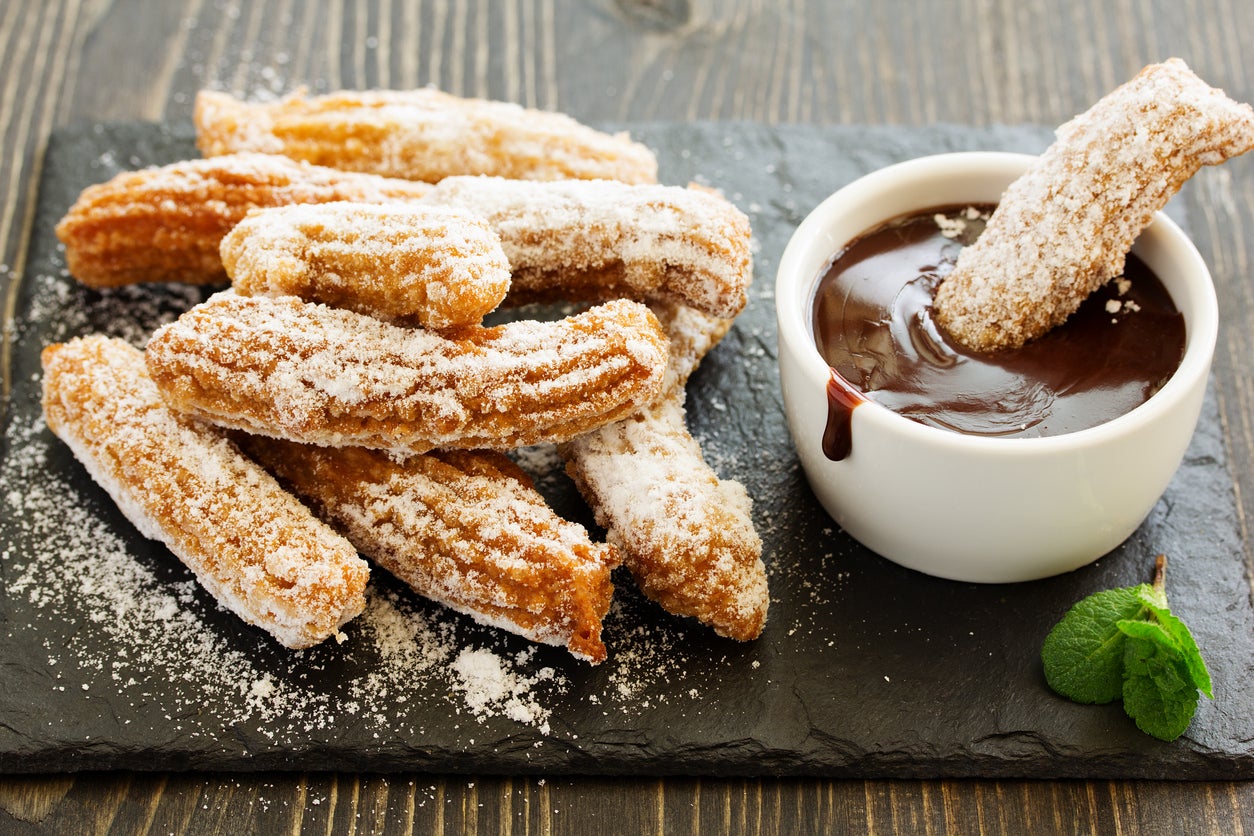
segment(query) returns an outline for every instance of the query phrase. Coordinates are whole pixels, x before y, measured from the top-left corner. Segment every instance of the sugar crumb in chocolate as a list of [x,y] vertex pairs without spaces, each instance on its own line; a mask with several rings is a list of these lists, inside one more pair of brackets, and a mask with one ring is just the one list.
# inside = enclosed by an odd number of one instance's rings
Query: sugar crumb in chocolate
[[954,239],[958,238],[966,229],[966,221],[961,217],[951,217],[943,213],[934,213],[933,219],[939,228],[941,235],[947,238]]

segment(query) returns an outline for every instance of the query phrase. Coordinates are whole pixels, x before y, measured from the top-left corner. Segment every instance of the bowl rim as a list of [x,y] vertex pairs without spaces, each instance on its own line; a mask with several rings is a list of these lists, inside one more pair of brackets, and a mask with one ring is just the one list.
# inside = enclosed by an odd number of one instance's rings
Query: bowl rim
[[[1093,445],[1142,429],[1185,400],[1200,377],[1208,376],[1218,335],[1218,301],[1210,271],[1192,241],[1179,225],[1160,210],[1140,235],[1148,235],[1174,259],[1191,267],[1174,284],[1196,299],[1192,315],[1186,318],[1186,341],[1181,363],[1165,384],[1146,401],[1129,411],[1093,427],[1053,436],[1035,437],[1004,437],[971,435],[918,423],[869,398],[852,413],[859,424],[870,421],[905,438],[959,451],[1052,455]],[[1006,174],[1009,180],[1021,175],[1036,155],[995,151],[962,151],[923,156],[890,165],[857,178],[822,200],[795,229],[780,260],[774,289],[781,363],[785,354],[797,362],[806,379],[821,392],[834,372],[818,352],[809,316],[821,271],[806,276],[801,272],[816,239],[835,238],[826,233],[833,220],[848,212],[846,205],[863,202],[892,190],[916,188],[919,178],[955,178],[964,174]],[[858,235],[892,218],[884,217],[861,226]],[[827,255],[832,258],[847,241],[834,246]]]

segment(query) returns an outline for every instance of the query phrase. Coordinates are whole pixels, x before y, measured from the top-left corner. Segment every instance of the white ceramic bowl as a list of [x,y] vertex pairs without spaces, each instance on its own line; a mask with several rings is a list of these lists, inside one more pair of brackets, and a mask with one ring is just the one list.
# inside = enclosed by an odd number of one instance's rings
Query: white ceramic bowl
[[811,487],[826,510],[847,533],[887,559],[932,575],[970,582],[1010,582],[1034,579],[1069,571],[1097,559],[1123,542],[1147,516],[1177,470],[1197,423],[1217,336],[1218,316],[1214,289],[1206,264],[1180,228],[1160,212],[1132,249],[1160,278],[1186,321],[1186,345],[1181,367],[1146,403],[1117,418],[1087,430],[1047,438],[995,438],[971,436],[922,425],[869,400],[851,413],[852,453],[842,461],[828,460],[821,447],[828,411],[826,388],[832,371],[816,349],[811,321],[813,300],[820,274],[848,241],[894,217],[940,205],[998,202],[1005,187],[1026,169],[1033,157],[1018,154],[974,152],[937,155],[895,165],[858,179],[821,203],[795,231],[780,262],[776,285],[781,381],[790,430]]

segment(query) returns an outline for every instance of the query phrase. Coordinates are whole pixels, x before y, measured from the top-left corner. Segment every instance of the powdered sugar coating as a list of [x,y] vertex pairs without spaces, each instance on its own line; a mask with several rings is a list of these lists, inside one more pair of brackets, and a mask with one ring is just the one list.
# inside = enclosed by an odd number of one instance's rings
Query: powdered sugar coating
[[451,177],[437,184],[424,202],[456,207],[482,215],[498,233],[513,271],[511,301],[520,302],[566,299],[601,300],[623,296],[640,301],[679,301],[718,317],[733,317],[744,307],[752,273],[751,232],[748,218],[726,199],[705,189],[655,185],[632,185],[604,180],[539,183],[488,177]]
[[733,319],[713,316],[686,305],[667,303],[652,303],[649,308],[655,313],[668,339],[669,354],[662,397],[671,397],[682,388],[708,352],[723,339],[733,324]]
[[630,413],[654,398],[662,386],[667,354],[666,340],[654,316],[644,305],[624,300],[610,302],[558,322],[521,321],[493,328],[464,328],[446,336],[387,324],[365,315],[301,301],[294,297],[244,297],[223,291],[154,333],[147,350],[149,370],[169,406],[226,427],[307,443],[364,446],[404,455],[440,448],[507,448],[546,441],[565,440]]
[[226,281],[218,250],[222,239],[252,208],[336,201],[380,202],[416,200],[428,191],[425,185],[315,166],[274,155],[243,153],[206,160],[193,160],[119,174],[106,182],[86,187],[56,227],[57,237],[65,244],[68,270],[80,281],[94,287],[110,287],[139,282],[177,281],[201,284]]
[[765,624],[770,599],[760,539],[751,520],[751,501],[741,483],[719,479],[685,425],[684,384],[705,353],[724,335],[731,324],[680,305],[658,311],[672,344],[665,391],[655,404],[621,421],[586,434],[560,447],[567,469],[622,557],[642,591],[669,612],[694,617],[720,634],[745,641],[759,637]]
[[365,555],[422,594],[486,624],[544,643],[567,647],[575,656],[599,664],[607,655],[600,637],[602,620],[609,608],[613,590],[609,571],[620,562],[613,546],[592,543],[585,528],[557,517],[533,486],[529,477],[503,454],[484,451],[451,451],[417,455],[398,461],[381,452],[355,448],[321,448],[255,437],[240,439],[246,451],[306,501]]
[[563,114],[524,108],[511,103],[457,97],[429,88],[406,91],[345,91],[308,98],[301,91],[276,102],[248,104],[221,92],[203,91],[197,95],[194,112],[198,148],[208,157],[245,150],[279,153],[314,164],[434,183],[453,175],[484,174],[523,179],[607,178],[633,182],[655,182],[658,167],[653,152],[623,134],[610,135],[590,128]]
[[477,323],[503,301],[510,285],[510,267],[496,233],[479,217],[443,207],[400,204],[385,205],[340,202],[314,205],[293,205],[253,211],[222,240],[221,258],[235,290],[242,295],[288,295],[371,314],[400,324],[415,324],[438,329]]
[[292,648],[308,647],[336,634],[340,626],[363,610],[368,569],[349,543],[332,531],[215,430],[176,418],[163,404],[145,369],[143,354],[121,340],[88,336],[44,349],[43,407],[46,421],[142,534],[165,544],[224,606]]
[[643,592],[669,612],[695,617],[722,635],[742,640],[758,638],[764,626],[769,602],[766,572],[761,557],[762,543],[752,524],[750,500],[741,483],[719,479],[703,458],[699,445],[687,430],[681,397],[671,397],[629,418],[583,436],[563,447],[571,476],[594,509],[598,523],[606,527],[608,540],[619,547],[627,566]]
[[1217,164],[1254,148],[1254,111],[1205,84],[1181,60],[1173,59],[1149,67],[1058,130],[1056,140],[1032,167],[1007,189],[982,236],[963,250],[952,273],[942,282],[935,299],[936,320],[967,347],[985,351],[1020,346],[1065,320],[1093,290],[1122,273],[1126,255],[1138,233],[1201,166]]

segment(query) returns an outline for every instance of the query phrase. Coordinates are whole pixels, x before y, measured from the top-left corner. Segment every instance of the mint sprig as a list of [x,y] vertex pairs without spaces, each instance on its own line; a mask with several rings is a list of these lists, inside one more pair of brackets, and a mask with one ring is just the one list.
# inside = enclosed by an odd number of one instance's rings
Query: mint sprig
[[1157,558],[1154,583],[1097,592],[1076,603],[1046,637],[1041,653],[1047,684],[1060,695],[1084,704],[1104,704],[1121,698],[1125,711],[1142,731],[1163,740],[1172,741],[1185,731],[1195,713],[1199,691],[1213,698],[1211,678],[1195,641],[1187,626],[1169,611],[1165,591],[1165,555]]

